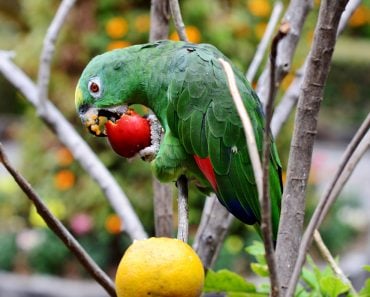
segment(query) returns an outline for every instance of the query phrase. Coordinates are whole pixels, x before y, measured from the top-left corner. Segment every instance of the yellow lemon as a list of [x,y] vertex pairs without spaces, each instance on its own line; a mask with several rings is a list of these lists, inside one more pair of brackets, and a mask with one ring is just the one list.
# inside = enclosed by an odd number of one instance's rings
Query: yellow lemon
[[204,282],[204,270],[200,259],[193,249],[187,244],[177,239],[161,237],[135,241],[126,251],[122,258],[117,270],[115,281],[117,296],[121,297],[200,297]]

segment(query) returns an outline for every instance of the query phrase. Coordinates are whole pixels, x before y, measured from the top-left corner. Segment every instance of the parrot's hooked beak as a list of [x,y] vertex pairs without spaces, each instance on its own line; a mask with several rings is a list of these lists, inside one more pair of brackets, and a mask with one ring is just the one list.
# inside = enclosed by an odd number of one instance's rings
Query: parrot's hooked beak
[[105,125],[108,120],[114,122],[120,118],[123,114],[127,112],[128,108],[127,104],[108,108],[102,108],[90,107],[85,105],[81,105],[79,109],[79,115],[83,125],[94,135],[99,137],[103,137],[107,136],[105,128]]

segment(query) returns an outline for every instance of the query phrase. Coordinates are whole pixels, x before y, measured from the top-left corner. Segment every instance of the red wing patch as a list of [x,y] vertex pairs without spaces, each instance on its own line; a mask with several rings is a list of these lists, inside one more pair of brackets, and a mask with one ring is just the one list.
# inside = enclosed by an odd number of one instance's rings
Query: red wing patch
[[200,156],[194,155],[193,156],[197,165],[203,174],[209,182],[215,191],[217,190],[217,183],[215,173],[214,171],[209,157],[203,158],[198,157]]

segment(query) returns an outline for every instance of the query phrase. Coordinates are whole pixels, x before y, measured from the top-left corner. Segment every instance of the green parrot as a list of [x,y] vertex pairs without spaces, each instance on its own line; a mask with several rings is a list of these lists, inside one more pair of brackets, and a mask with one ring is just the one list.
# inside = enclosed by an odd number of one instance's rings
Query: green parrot
[[[243,128],[229,90],[226,76],[218,59],[222,58],[232,64],[218,49],[211,45],[169,41],[160,41],[153,43],[133,46],[108,52],[98,56],[91,60],[84,70],[77,85],[75,99],[76,108],[83,123],[95,136],[107,136],[104,126],[107,121],[117,121],[131,104],[142,104],[151,109],[155,116],[150,117],[151,129],[151,145],[136,152],[144,159],[149,160],[155,176],[162,182],[176,181],[179,176],[184,175],[205,193],[214,192],[223,206],[238,219],[245,223],[258,227],[261,221],[261,212],[255,180]],[[253,125],[258,151],[262,154],[264,119],[261,102],[242,73],[233,66],[236,82],[245,106]],[[270,155],[270,195],[274,238],[276,238],[279,221],[282,190],[281,173],[281,166],[275,145],[272,143]]]

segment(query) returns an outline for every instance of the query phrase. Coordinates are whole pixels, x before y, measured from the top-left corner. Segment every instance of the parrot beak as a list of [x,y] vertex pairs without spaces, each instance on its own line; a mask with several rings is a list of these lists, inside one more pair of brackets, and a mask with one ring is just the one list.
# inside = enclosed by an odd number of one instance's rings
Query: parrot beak
[[79,109],[79,115],[83,125],[89,130],[89,132],[98,137],[103,137],[107,136],[105,128],[105,125],[108,120],[114,122],[120,118],[122,114],[126,113],[128,109],[128,105],[122,105],[109,108],[102,108],[90,107],[82,105]]

